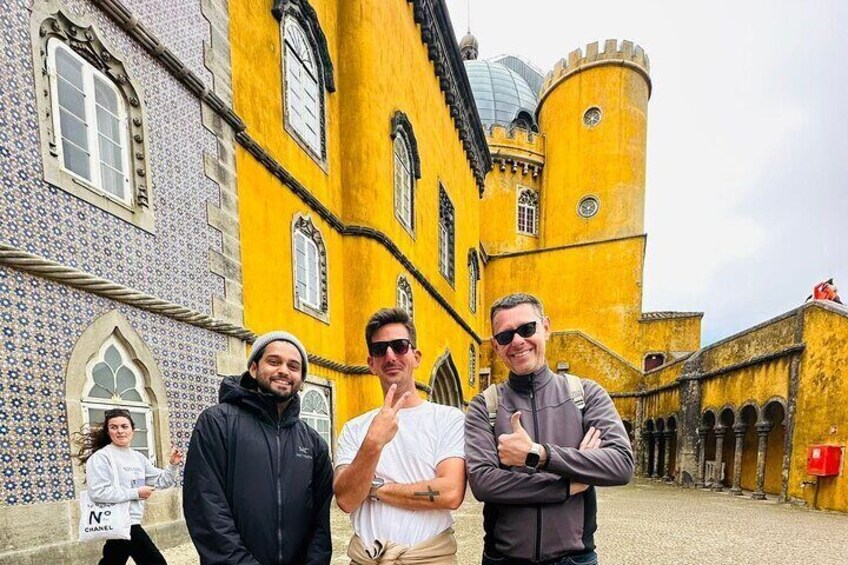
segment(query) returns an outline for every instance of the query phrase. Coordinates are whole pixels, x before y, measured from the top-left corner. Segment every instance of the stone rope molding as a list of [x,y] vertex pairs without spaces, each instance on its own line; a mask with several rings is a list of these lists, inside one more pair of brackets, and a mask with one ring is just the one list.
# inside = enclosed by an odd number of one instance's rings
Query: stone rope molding
[[[0,243],[0,264],[14,269],[84,291],[206,330],[219,334],[237,338],[251,344],[257,337],[257,334],[246,328],[223,321],[202,313],[147,294],[111,281],[57,263],[30,253],[15,248],[5,243]],[[309,361],[318,366],[350,375],[360,375],[371,374],[368,366],[347,365],[333,361],[316,354],[308,354]]]

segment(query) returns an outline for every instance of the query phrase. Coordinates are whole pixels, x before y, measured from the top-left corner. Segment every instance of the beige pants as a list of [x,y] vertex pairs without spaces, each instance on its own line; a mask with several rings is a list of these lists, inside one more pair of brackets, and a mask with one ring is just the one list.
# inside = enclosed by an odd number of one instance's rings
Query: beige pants
[[404,545],[382,540],[378,540],[374,551],[367,549],[361,539],[356,534],[352,538],[348,548],[348,555],[351,559],[351,565],[454,565],[458,563],[456,557],[457,545],[453,529],[448,529],[433,537],[411,546]]

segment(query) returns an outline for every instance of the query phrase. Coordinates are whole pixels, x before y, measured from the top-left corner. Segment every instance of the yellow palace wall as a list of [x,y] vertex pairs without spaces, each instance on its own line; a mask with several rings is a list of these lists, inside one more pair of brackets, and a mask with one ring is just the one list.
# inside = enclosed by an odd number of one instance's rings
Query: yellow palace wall
[[[318,163],[284,127],[281,27],[266,4],[239,2],[230,5],[235,110],[247,124],[247,132],[345,226],[370,228],[385,235],[418,270],[470,328],[480,335],[482,300],[478,298],[477,314],[470,311],[467,253],[479,243],[479,194],[469,163],[412,14],[412,6],[406,2],[315,2],[310,3],[316,12],[334,67],[336,92],[323,92],[326,121],[326,162]],[[365,365],[364,324],[378,308],[395,305],[398,276],[404,275],[412,287],[414,312],[423,358],[415,379],[429,386],[435,360],[450,350],[466,400],[472,395],[468,373],[470,344],[477,343],[385,246],[361,235],[344,235],[321,217],[243,148],[237,155],[246,326],[258,334],[278,327],[294,330],[311,352],[340,365],[356,368]],[[327,251],[329,320],[323,321],[294,309],[292,241],[292,222],[296,214],[309,215],[323,238]],[[415,184],[415,230],[410,235],[395,217],[391,120],[396,111],[404,112],[411,123],[421,161],[421,177]],[[336,433],[348,419],[378,405],[382,398],[377,378],[315,367],[309,372],[334,383]],[[453,285],[439,272],[438,253],[439,185],[447,192],[455,211],[455,279]],[[478,295],[483,293],[482,281],[478,283]]]

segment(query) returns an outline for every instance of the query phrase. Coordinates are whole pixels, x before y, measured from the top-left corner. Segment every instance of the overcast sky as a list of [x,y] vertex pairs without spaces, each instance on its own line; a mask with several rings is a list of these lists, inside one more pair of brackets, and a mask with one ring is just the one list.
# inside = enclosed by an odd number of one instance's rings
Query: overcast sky
[[[471,0],[471,29],[480,42],[480,59],[504,53],[521,54],[546,72],[571,50],[606,38],[629,39],[642,46],[650,56],[653,91],[649,104],[646,221],[648,245],[644,283],[644,310],[704,310],[702,340],[703,346],[799,306],[816,282],[834,276],[844,299],[848,297],[848,60],[848,0],[698,2],[660,1],[639,2],[607,0],[602,3],[529,0]],[[446,0],[459,38],[467,31],[467,0]]]

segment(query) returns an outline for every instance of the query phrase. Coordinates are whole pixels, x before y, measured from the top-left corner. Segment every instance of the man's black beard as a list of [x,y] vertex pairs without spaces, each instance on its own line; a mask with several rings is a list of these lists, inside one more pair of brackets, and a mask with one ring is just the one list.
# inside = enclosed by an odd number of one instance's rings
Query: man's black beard
[[280,404],[289,401],[292,397],[298,391],[293,391],[289,393],[285,393],[275,390],[256,379],[258,387],[261,391],[267,394],[273,398],[276,403]]

